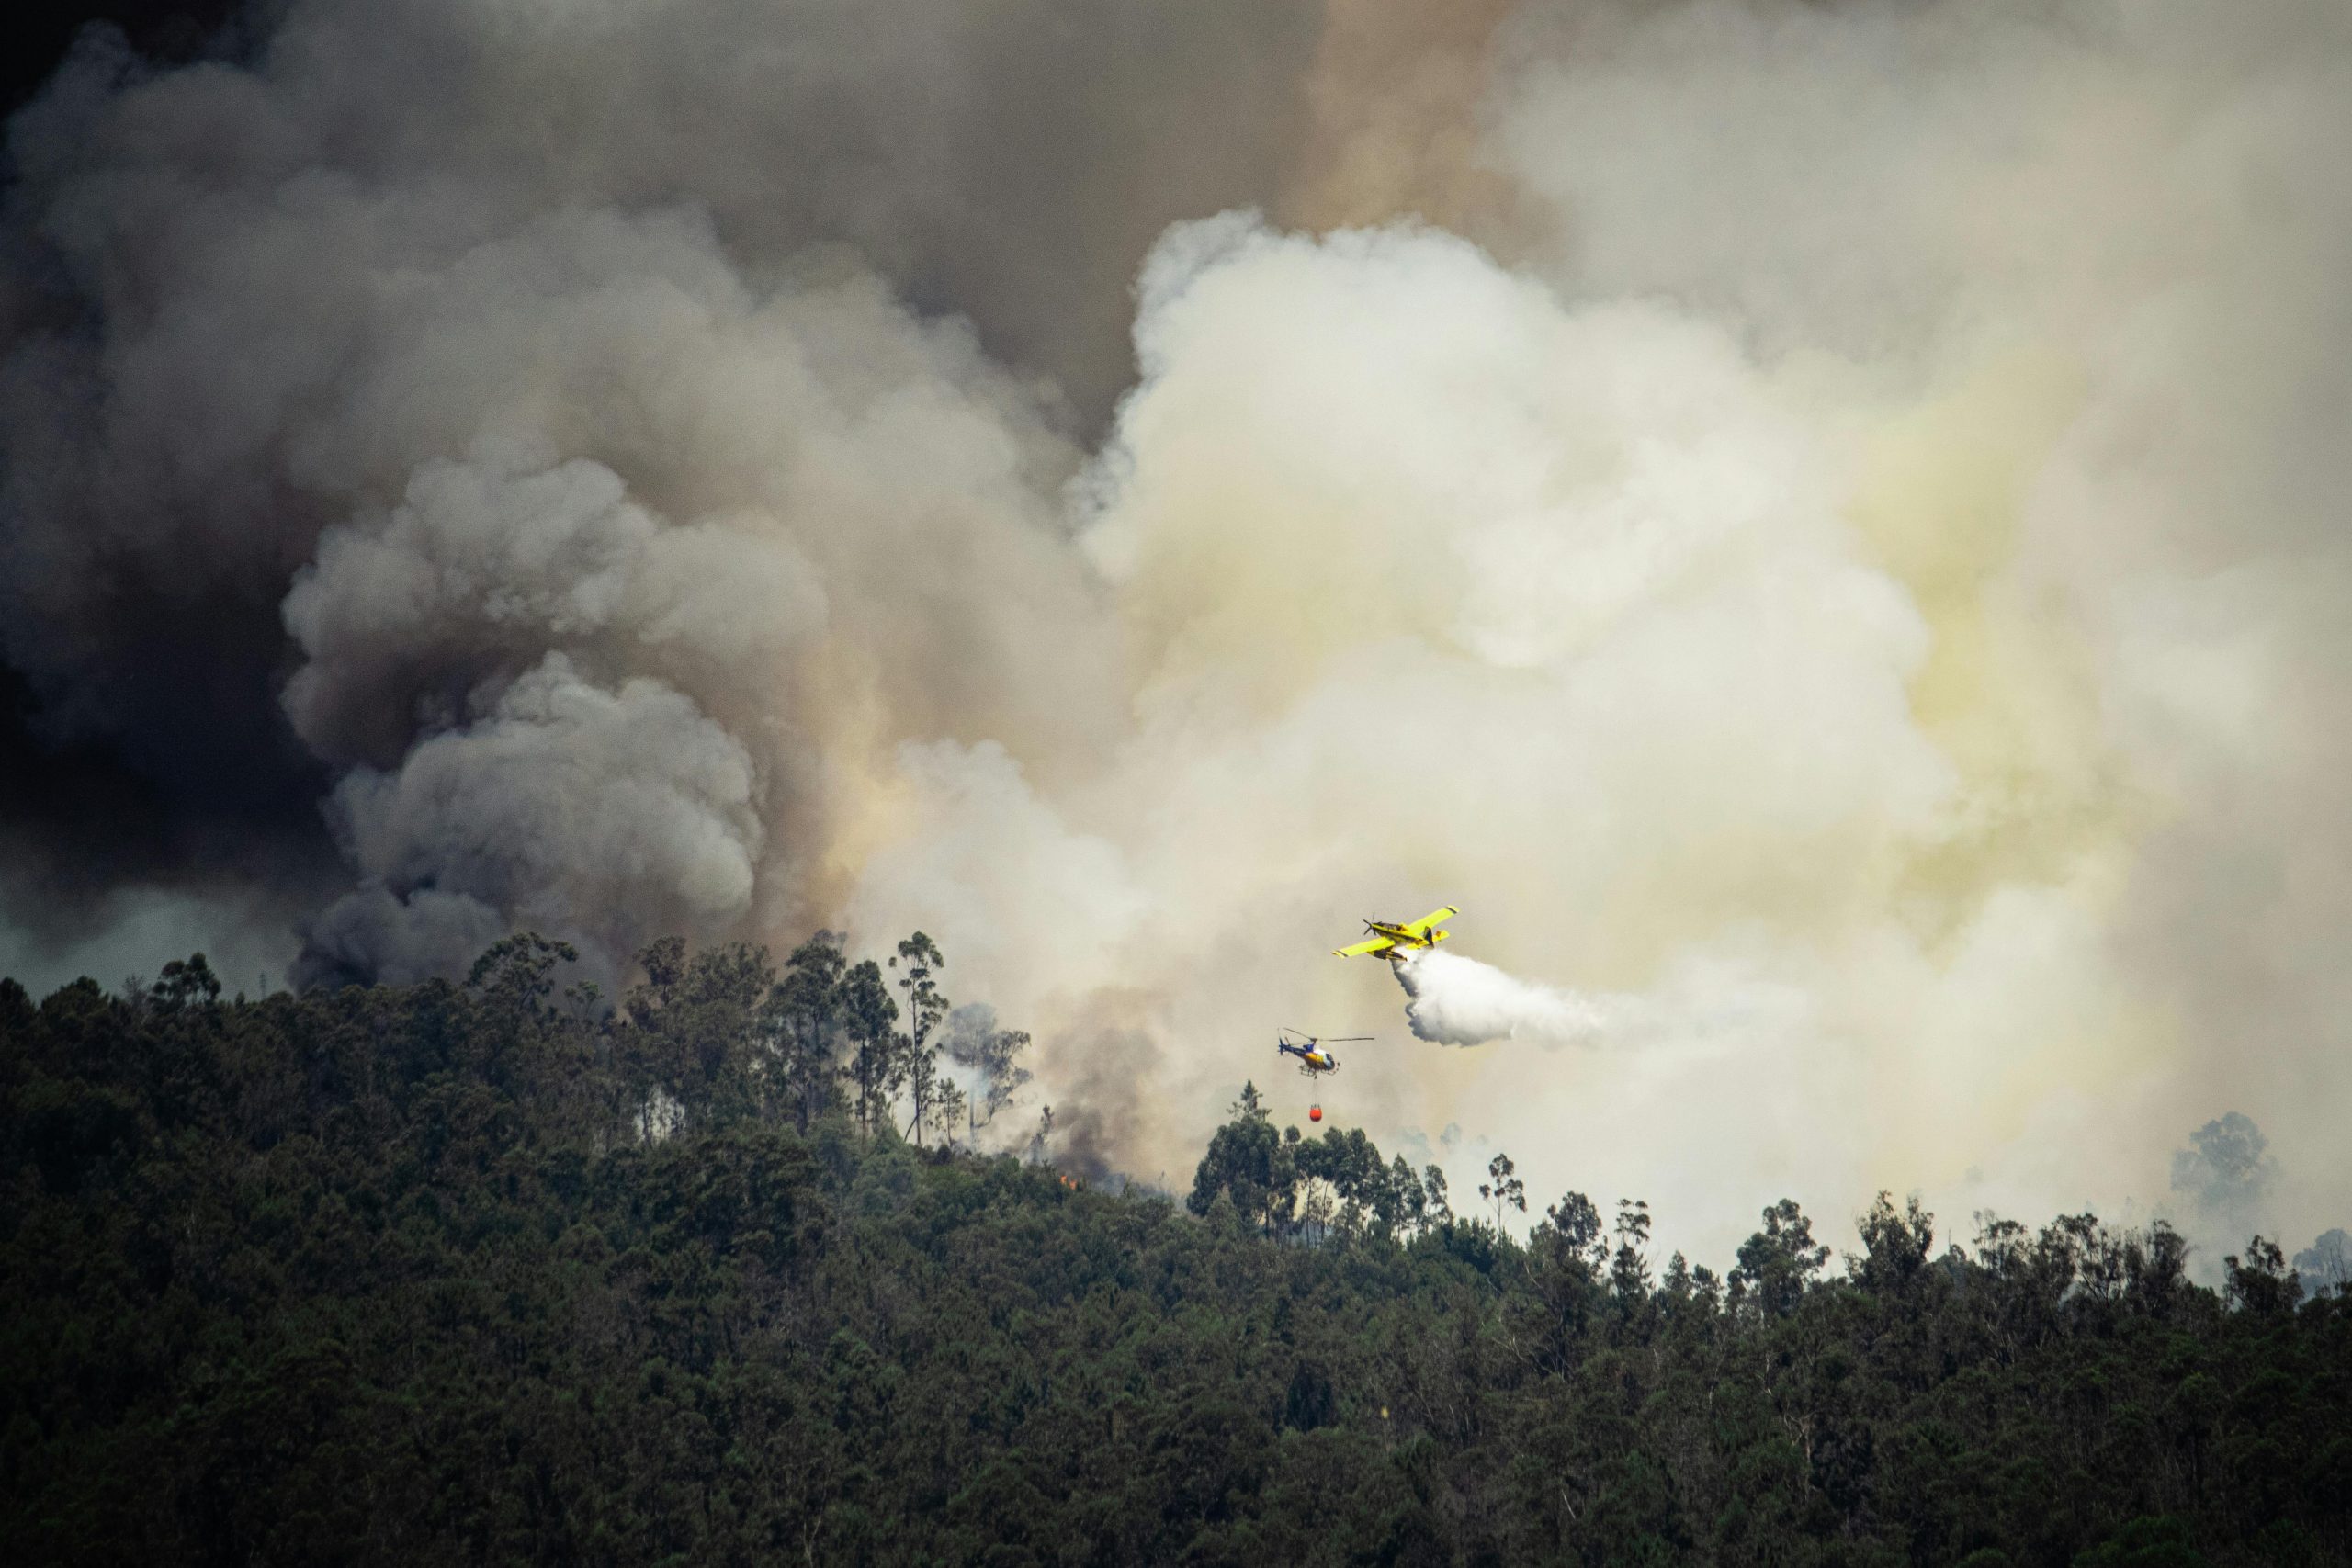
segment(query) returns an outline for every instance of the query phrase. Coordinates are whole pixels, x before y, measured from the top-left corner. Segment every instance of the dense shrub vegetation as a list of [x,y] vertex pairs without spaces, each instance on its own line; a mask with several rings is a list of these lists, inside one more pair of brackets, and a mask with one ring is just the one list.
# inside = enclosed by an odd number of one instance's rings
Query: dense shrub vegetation
[[[2352,1300],[2305,1299],[2272,1246],[2256,1242],[2216,1294],[2186,1281],[2177,1237],[2064,1217],[2036,1234],[1993,1222],[1968,1250],[1938,1247],[1928,1214],[1882,1201],[1838,1268],[1794,1203],[1775,1204],[1725,1277],[1649,1256],[1647,1212],[1564,1195],[1521,1245],[1355,1134],[1277,1132],[1246,1092],[1182,1202],[1076,1185],[1047,1162],[914,1148],[899,1130],[944,1019],[927,942],[886,973],[812,942],[777,977],[757,952],[649,953],[646,982],[610,1010],[585,987],[556,995],[551,945],[521,938],[489,953],[469,982],[226,1001],[199,959],[138,991],[0,989],[0,1541],[13,1562],[1574,1562],[2163,1564],[2346,1562],[2352,1529]],[[1018,1035],[989,1034],[988,1092],[1012,1082]],[[1524,1203],[1500,1162],[1479,1209]]]

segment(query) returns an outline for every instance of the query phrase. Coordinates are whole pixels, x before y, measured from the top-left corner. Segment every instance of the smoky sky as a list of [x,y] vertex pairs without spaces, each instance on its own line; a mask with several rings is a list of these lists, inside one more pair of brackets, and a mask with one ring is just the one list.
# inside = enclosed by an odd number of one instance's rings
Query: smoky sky
[[[146,737],[105,739],[71,731],[12,662],[0,667],[0,852],[12,874],[0,879],[0,925],[32,927],[52,941],[85,936],[105,918],[89,894],[117,885],[210,876],[243,854],[263,852],[274,863],[261,886],[279,885],[322,863],[323,836],[301,834],[302,801],[322,781],[273,724],[244,739],[259,748],[260,766],[179,787],[165,781]],[[96,27],[121,35],[140,57],[160,66],[235,55],[262,19],[224,0],[103,0],[100,4],[28,5],[12,16],[12,49],[0,71],[0,111],[12,117],[42,89],[85,29]],[[6,259],[11,270],[40,266],[39,248],[12,228]],[[247,616],[263,641],[262,669],[277,658],[266,616]],[[289,919],[301,894],[277,914]],[[14,169],[0,170],[13,190]]]
[[119,30],[141,56],[159,62],[182,62],[204,54],[232,55],[243,39],[230,26],[232,17],[260,23],[260,16],[244,11],[228,0],[72,0],[66,4],[33,3],[17,7],[12,15],[13,49],[0,71],[0,107],[12,114],[46,83],[77,36],[85,28],[99,24]]
[[[0,829],[6,932],[76,952],[128,929],[275,931],[300,983],[446,973],[494,931],[533,925],[617,972],[650,935],[789,943],[822,925],[873,951],[917,928],[939,937],[958,989],[1036,1037],[1035,1092],[1099,1161],[1175,1168],[1266,1057],[1269,1025],[1373,1034],[1326,1110],[1393,1142],[1457,1121],[1530,1175],[1733,1213],[1793,1191],[1858,1210],[1879,1186],[2018,1213],[2165,1194],[2180,1133],[2234,1111],[2263,1129],[2278,1174],[2245,1200],[2312,1235],[2342,1220],[2346,1019],[2346,485],[2351,28],[2331,0],[2284,0],[2242,18],[2182,0],[1909,2],[1146,0],[292,0],[156,60],[94,33],[10,122],[0,247]],[[1602,997],[1640,1026],[1515,1051],[1498,1014],[1415,1038],[1391,978],[1321,956],[1364,915],[1405,916],[1455,904],[1454,943],[1515,1005]]]
[[[1276,199],[1321,19],[1308,4],[936,6],[716,1],[575,14],[469,5],[117,7],[87,31],[10,130],[1,385],[0,557],[6,571],[0,689],[0,917],[42,941],[87,934],[121,886],[282,889],[270,917],[291,920],[335,876],[337,825],[319,806],[347,756],[305,743],[280,700],[304,663],[285,626],[284,601],[322,535],[388,487],[304,470],[318,425],[399,417],[388,408],[319,409],[356,358],[355,298],[390,268],[429,274],[522,228],[576,213],[693,212],[708,252],[753,289],[793,276],[876,276],[915,318],[967,323],[980,351],[1022,381],[1040,425],[1084,440],[1132,378],[1130,282],[1146,250],[1170,220]],[[486,671],[452,655],[437,682],[379,682],[337,722],[371,730],[373,760],[397,755]],[[326,287],[277,290],[264,274],[312,244]],[[409,233],[404,240],[332,231],[336,197]],[[240,247],[233,234],[288,219],[275,240]],[[62,42],[79,17],[59,11],[46,24]],[[526,276],[514,289],[555,291],[563,280]]]

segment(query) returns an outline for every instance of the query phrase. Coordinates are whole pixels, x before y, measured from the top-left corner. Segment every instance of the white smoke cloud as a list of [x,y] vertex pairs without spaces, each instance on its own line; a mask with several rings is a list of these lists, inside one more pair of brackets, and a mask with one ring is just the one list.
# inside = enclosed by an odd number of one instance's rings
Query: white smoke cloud
[[[1247,1071],[1263,1018],[1364,1033],[1384,1010],[1367,966],[1314,961],[1356,918],[1453,903],[1499,975],[1574,977],[1577,992],[1494,986],[1502,1005],[1425,1032],[1607,1038],[1611,998],[1636,998],[1644,1049],[1548,1054],[1354,1051],[1335,1100],[1378,1137],[1457,1121],[1519,1156],[1532,1184],[1641,1193],[1667,1214],[1747,1213],[1785,1190],[1834,1213],[1888,1185],[1947,1209],[2123,1208],[2163,1190],[2172,1137],[2251,1077],[2276,1082],[2260,1111],[2301,1122],[2272,1203],[2319,1220],[2351,1173],[2322,1128],[2352,1090],[2285,1091],[2341,1029],[2323,951],[2352,845],[2323,820],[2343,640],[2312,612],[2347,581],[2310,508],[2343,463],[2343,444],[2295,435],[2352,409],[2321,359],[2352,339],[2316,257],[2352,258],[2342,193],[2263,208],[2256,168],[2325,185],[2324,146],[2346,128],[2341,28],[2310,6],[2214,53],[2205,23],[2176,7],[2100,19],[2002,9],[1688,6],[1528,10],[1488,99],[1489,154],[1558,226],[1510,266],[1442,232],[1393,227],[1309,238],[1238,215],[1170,231],[1143,276],[1136,388],[1086,482],[1084,547],[1116,588],[1131,655],[1134,730],[1093,778],[1031,795],[1023,819],[1112,850],[1144,909],[1113,964],[1056,951],[1054,908],[999,906],[991,984],[1050,1020],[1053,998],[1113,985],[1176,1051],[1138,1065],[1137,1094],[1170,1111],[1139,1134],[1146,1163],[1193,1142]],[[2241,899],[2278,886],[2288,900],[2218,943],[2198,902],[2217,877]],[[2221,804],[2248,787],[2286,814],[2255,829]],[[2251,1062],[2232,1049],[2225,999],[2273,1047]],[[2260,996],[2255,976],[2285,973],[2296,999]],[[2026,116],[1995,135],[1987,94]]]
[[[981,986],[1012,1016],[1035,1021],[1051,1066],[1061,1018],[1106,985],[1177,1050],[1136,1063],[1136,1093],[1207,1123],[1242,1075],[1279,1070],[1247,1047],[1272,1017],[1340,1033],[1372,1032],[1371,969],[1318,957],[1355,913],[1413,913],[1442,898],[1469,908],[1481,951],[1526,968],[1566,950],[1602,993],[1651,992],[1687,969],[1740,967],[1748,927],[1775,916],[1793,962],[1809,939],[1837,942],[1850,908],[1878,908],[1909,837],[1932,834],[1948,808],[1954,774],[1910,715],[1904,684],[1925,655],[1922,622],[1895,582],[1865,560],[1836,513],[1841,452],[1723,334],[1645,307],[1579,311],[1449,236],[1397,230],[1317,242],[1237,219],[1174,234],[1148,274],[1140,340],[1148,371],[1095,473],[1086,545],[1115,580],[1135,644],[1137,724],[1125,743],[1078,787],[1019,793],[996,835],[950,804],[984,798],[962,764],[906,775],[922,806],[864,886],[857,930],[915,924],[984,953]],[[1670,1075],[1644,1094],[1686,1093],[1704,1075],[1786,1073],[1791,1009],[1748,1029],[1709,1028],[1704,1006],[1532,1006],[1521,989],[1520,1023],[1564,1040],[1617,1022],[1644,1060],[1577,1070],[1578,1100],[1632,1091],[1623,1075]],[[1400,1133],[1487,1092],[1476,1058],[1451,1067],[1383,1043],[1349,1055],[1349,1119]],[[945,874],[948,844],[1007,846],[985,908],[956,919],[972,874]],[[1487,1123],[1522,1151],[1527,1115],[1559,1116],[1566,1085],[1526,1084],[1521,1065],[1518,1105]],[[1082,854],[1091,887],[1131,886],[1114,923],[1047,892]],[[1147,1131],[1176,1153],[1200,1131],[1172,1117]],[[910,858],[936,840],[941,874],[905,875]],[[1510,1032],[1490,1016],[1457,1026],[1468,1037]]]

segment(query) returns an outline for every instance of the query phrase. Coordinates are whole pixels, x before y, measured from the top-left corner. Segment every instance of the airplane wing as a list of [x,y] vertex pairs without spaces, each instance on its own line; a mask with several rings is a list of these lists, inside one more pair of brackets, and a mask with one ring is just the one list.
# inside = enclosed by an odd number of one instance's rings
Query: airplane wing
[[1457,915],[1460,911],[1453,907],[1444,907],[1406,925],[1402,929],[1416,935],[1425,934],[1429,929],[1442,920]]
[[1395,944],[1387,938],[1379,938],[1352,945],[1333,950],[1334,955],[1345,957],[1384,952]]

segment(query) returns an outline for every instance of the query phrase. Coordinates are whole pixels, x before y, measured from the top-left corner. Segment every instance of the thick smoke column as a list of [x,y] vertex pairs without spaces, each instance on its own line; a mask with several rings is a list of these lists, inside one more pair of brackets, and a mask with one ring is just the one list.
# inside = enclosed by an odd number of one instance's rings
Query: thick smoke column
[[[299,0],[245,67],[209,64],[151,77],[97,36],[15,125],[0,314],[0,649],[51,745],[79,745],[136,783],[78,794],[0,785],[10,869],[0,897],[43,914],[105,893],[138,807],[163,819],[140,863],[226,897],[259,870],[299,908],[332,880],[320,826],[360,885],[310,921],[309,978],[440,973],[486,932],[524,921],[563,931],[614,963],[647,934],[750,935],[820,907],[873,758],[903,739],[990,739],[1048,752],[1082,752],[1114,715],[1110,635],[1060,522],[1057,492],[1080,458],[1068,435],[1101,417],[1129,372],[1129,282],[1152,237],[1170,220],[1275,194],[1318,21],[1309,5],[965,5],[727,0],[583,13],[563,5]],[[73,832],[78,797],[107,820]]]
[[[2327,269],[2352,257],[2352,215],[2325,149],[2348,131],[2341,17],[2313,5],[2223,37],[2191,8],[1725,6],[1525,6],[1500,23],[1469,159],[1511,187],[1507,255],[1408,223],[1306,236],[1239,215],[1171,230],[1142,276],[1137,385],[1086,476],[1084,548],[1115,589],[1131,664],[1134,730],[1091,777],[1056,784],[1026,758],[934,747],[909,758],[906,830],[867,861],[852,909],[881,929],[989,887],[967,929],[1049,1054],[1082,997],[1114,983],[1169,1041],[1141,1093],[1165,1105],[1223,1104],[1261,1017],[1369,1020],[1377,976],[1298,969],[1346,912],[1460,902],[1504,973],[1539,974],[1564,951],[1598,993],[1658,998],[1644,1049],[1549,1055],[1405,1053],[1383,1077],[1350,1069],[1350,1110],[1373,1130],[1463,1122],[1511,1147],[1576,1148],[1534,1181],[1614,1179],[1669,1211],[1705,1211],[1725,1193],[1922,1187],[1948,1211],[2045,1212],[2162,1192],[2173,1130],[2241,1100],[2300,1152],[2276,1198],[2319,1219],[2348,1173],[2320,1103],[2352,1092],[2324,1045],[2351,1015],[2322,931],[2340,929],[2352,847],[2329,808],[2348,645],[2321,609],[2352,576],[2315,503],[2342,488],[2345,313]],[[1711,1009],[1677,974],[1749,984],[1767,1005]],[[1350,174],[1347,199],[1416,177],[1401,157]],[[2263,199],[2260,169],[2293,170],[2294,201]],[[2021,134],[1985,135],[1989,101],[2023,115]],[[2202,899],[2253,901],[2219,931]],[[2239,788],[2276,804],[2258,820],[2227,804]]]

